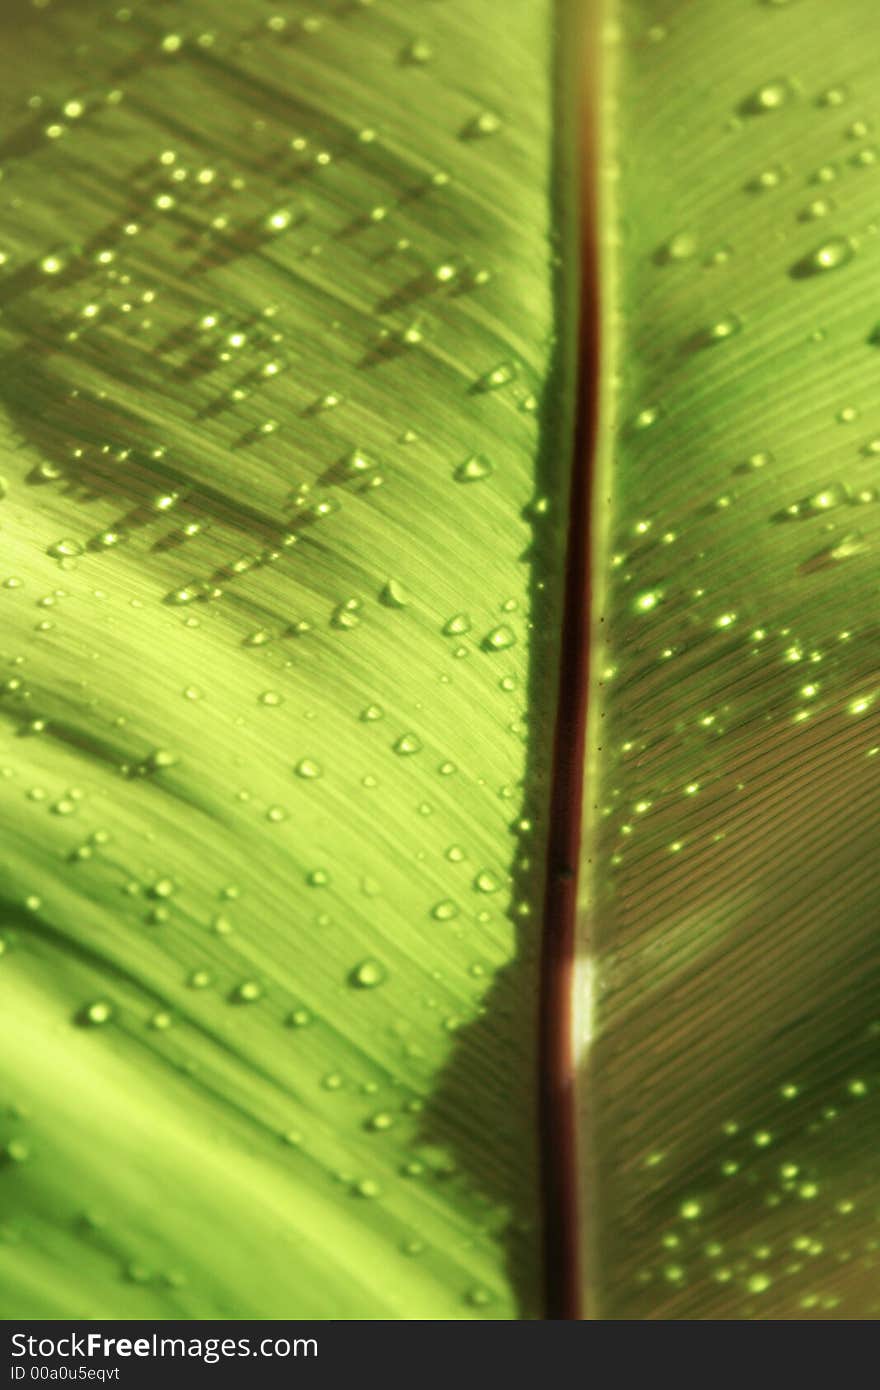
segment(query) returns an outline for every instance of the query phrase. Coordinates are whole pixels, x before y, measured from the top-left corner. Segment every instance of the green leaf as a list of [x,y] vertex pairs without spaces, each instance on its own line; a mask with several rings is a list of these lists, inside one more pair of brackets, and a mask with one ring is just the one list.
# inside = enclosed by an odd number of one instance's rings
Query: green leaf
[[474,4],[349,3],[274,15],[261,4],[4,4],[2,307],[4,687],[3,1055],[6,1317],[511,1317],[541,1309],[535,1122],[536,976],[572,404],[574,262],[563,146],[571,127],[569,81],[558,82],[552,3],[516,0],[499,15]]
[[877,391],[877,170],[876,11],[866,0],[848,4],[625,1],[605,13],[621,23],[602,53],[616,122],[605,130],[604,168],[619,160],[621,178],[604,202],[605,348],[604,418],[597,479],[599,576],[579,944],[585,981],[576,1020],[582,1068],[583,1273],[589,1315],[607,1318],[868,1318],[877,1316],[878,967],[877,760],[880,749],[876,616],[880,410]]

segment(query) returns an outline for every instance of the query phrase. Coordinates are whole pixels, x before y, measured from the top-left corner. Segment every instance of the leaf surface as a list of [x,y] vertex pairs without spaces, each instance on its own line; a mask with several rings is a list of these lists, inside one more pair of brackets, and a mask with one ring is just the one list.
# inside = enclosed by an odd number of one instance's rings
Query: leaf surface
[[504,16],[466,2],[299,7],[70,3],[49,7],[4,6],[2,305],[4,692],[3,1030],[5,1130],[3,1304],[5,1317],[507,1317],[539,1308],[540,1266],[535,1122],[537,957],[571,419],[574,280],[558,164],[568,92],[557,84],[552,4],[514,0]]
[[610,1318],[869,1318],[877,1315],[878,951],[879,880],[877,871],[878,643],[876,611],[880,426],[875,335],[878,287],[876,17],[871,4],[626,1],[605,11],[615,25],[604,46],[609,104],[603,168],[621,174],[604,201],[606,379],[597,490],[595,646],[579,936],[578,1042],[582,1060],[583,1269],[589,1315]]

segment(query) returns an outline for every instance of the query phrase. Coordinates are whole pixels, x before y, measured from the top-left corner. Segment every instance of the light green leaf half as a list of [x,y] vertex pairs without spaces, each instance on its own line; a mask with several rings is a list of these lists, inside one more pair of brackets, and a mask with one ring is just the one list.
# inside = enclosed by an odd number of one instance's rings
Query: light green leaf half
[[535,1124],[536,959],[571,405],[572,264],[558,154],[570,123],[548,0],[513,0],[499,12],[472,0],[294,5],[59,3],[43,8],[4,5],[0,305],[2,425],[3,743],[3,1312],[6,1317],[502,1317],[534,1315],[541,1298]]
[[880,1304],[877,1258],[880,1015],[878,829],[880,650],[877,619],[880,243],[876,8],[870,3],[627,0],[606,9],[609,116],[604,170],[621,175],[605,198],[606,345],[600,539],[597,635],[581,923],[580,1049],[583,1057],[585,1274],[589,1314],[607,1318],[876,1318]]

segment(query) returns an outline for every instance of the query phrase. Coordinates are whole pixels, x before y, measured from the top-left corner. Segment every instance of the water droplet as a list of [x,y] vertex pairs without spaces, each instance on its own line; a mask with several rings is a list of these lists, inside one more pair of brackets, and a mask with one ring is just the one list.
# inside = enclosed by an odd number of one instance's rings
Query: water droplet
[[499,132],[503,124],[497,115],[489,111],[484,111],[469,122],[465,127],[462,133],[465,138],[477,138],[490,136]]
[[670,237],[658,250],[655,257],[657,261],[664,264],[683,261],[691,258],[696,254],[698,242],[695,236],[687,232],[679,232]]
[[452,617],[444,624],[443,633],[449,636],[460,636],[465,634],[471,630],[471,622],[469,616],[463,613],[459,613]]
[[354,1184],[353,1190],[357,1196],[366,1199],[374,1199],[381,1195],[381,1187],[375,1180],[369,1179],[361,1179]]
[[441,921],[446,921],[451,920],[458,916],[459,910],[458,906],[451,900],[447,899],[439,902],[431,909],[431,914],[434,919]]
[[495,874],[488,870],[484,869],[477,873],[473,882],[475,889],[479,892],[485,894],[492,894],[498,891],[501,887],[500,881]]
[[492,1296],[490,1292],[481,1286],[476,1286],[466,1291],[465,1298],[468,1303],[475,1307],[485,1307],[492,1303]]
[[493,464],[483,455],[473,454],[458,465],[454,472],[455,480],[463,483],[476,482],[490,477],[494,471]]
[[295,772],[298,777],[308,780],[320,778],[323,774],[323,769],[317,762],[309,758],[305,758],[296,763]]
[[378,465],[376,461],[371,458],[360,449],[355,448],[343,459],[343,465],[347,473],[352,477],[362,476],[376,469]]
[[483,639],[481,646],[486,652],[496,652],[510,649],[516,642],[516,636],[508,626],[502,624],[491,630]]
[[145,766],[152,771],[163,771],[176,765],[179,761],[178,756],[170,750],[158,748],[151,751],[145,760]]
[[262,986],[256,980],[250,979],[238,984],[233,991],[231,997],[234,1003],[251,1003],[256,1002],[262,998],[263,992]]
[[846,237],[832,237],[793,265],[790,272],[793,278],[806,278],[821,274],[844,266],[852,260],[854,253],[853,245]]
[[516,366],[510,362],[504,362],[479,377],[475,383],[475,389],[479,392],[485,393],[499,389],[511,383],[516,377]]
[[849,499],[848,489],[841,483],[833,483],[819,490],[808,497],[803,505],[810,512],[814,514],[824,513],[847,503]]
[[61,559],[77,557],[83,554],[83,548],[77,541],[69,539],[62,539],[49,546],[47,552],[51,557]]
[[340,630],[350,630],[358,626],[360,621],[359,613],[362,606],[361,602],[355,598],[349,598],[335,608],[331,617],[331,625]]
[[695,336],[693,346],[700,348],[716,346],[735,336],[741,331],[742,325],[741,320],[735,315],[729,315],[718,319],[708,325]]
[[113,1016],[113,1007],[108,1001],[101,999],[93,1002],[82,1009],[79,1015],[79,1022],[89,1026],[100,1026],[108,1022]]
[[384,1132],[393,1127],[394,1119],[390,1113],[386,1112],[378,1112],[370,1117],[366,1122],[366,1128],[376,1132]]
[[397,608],[404,608],[409,603],[408,595],[404,587],[399,581],[392,579],[386,582],[379,595],[380,600],[386,607]]
[[661,598],[661,593],[657,590],[644,591],[635,598],[634,605],[635,611],[639,613],[647,613],[656,608]]
[[634,428],[640,431],[649,428],[654,425],[660,416],[660,408],[657,406],[645,407],[635,415],[633,422]]
[[393,745],[393,751],[398,754],[404,756],[413,755],[421,751],[422,744],[419,738],[414,733],[408,732],[403,734],[397,739]]
[[791,95],[791,87],[785,79],[777,79],[764,84],[748,96],[743,102],[740,109],[743,114],[758,115],[769,113],[780,109],[786,104]]
[[401,56],[404,63],[420,66],[429,63],[433,57],[433,50],[428,42],[423,39],[414,39],[404,48]]
[[357,988],[366,989],[376,988],[384,983],[387,978],[387,973],[383,965],[375,959],[369,958],[359,963],[352,971],[349,977],[351,984]]

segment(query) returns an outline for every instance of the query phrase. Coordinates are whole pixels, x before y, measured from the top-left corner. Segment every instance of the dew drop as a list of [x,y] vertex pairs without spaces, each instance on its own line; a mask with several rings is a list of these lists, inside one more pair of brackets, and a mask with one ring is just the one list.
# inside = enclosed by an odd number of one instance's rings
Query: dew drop
[[384,1132],[393,1127],[394,1119],[390,1113],[386,1112],[378,1112],[370,1117],[366,1122],[366,1128],[376,1132]]
[[419,738],[414,733],[408,732],[403,734],[397,739],[393,745],[393,751],[399,755],[404,756],[414,755],[422,750],[422,744]]
[[387,978],[387,973],[383,965],[373,958],[367,958],[358,964],[352,971],[349,977],[350,982],[354,987],[362,989],[370,989],[375,988],[383,984]]
[[716,346],[735,336],[740,332],[742,327],[741,320],[735,315],[729,315],[718,319],[708,325],[695,336],[694,347],[705,348]]
[[755,115],[766,114],[780,109],[786,104],[791,95],[791,88],[788,82],[783,79],[777,79],[764,84],[748,96],[741,105],[742,114]]
[[485,393],[499,389],[511,383],[516,377],[516,368],[512,362],[504,362],[479,377],[475,383],[475,388],[478,392]]
[[387,607],[394,608],[401,608],[406,607],[409,601],[407,593],[403,585],[398,580],[390,579],[385,584],[380,592],[380,602]]
[[234,989],[231,996],[232,1001],[238,1003],[250,1003],[257,1002],[263,995],[263,988],[256,980],[250,979],[238,984]]
[[484,869],[477,873],[473,882],[474,888],[479,892],[485,894],[493,894],[500,890],[501,884],[497,876],[490,871]]
[[847,238],[835,237],[828,240],[793,265],[790,272],[793,278],[807,278],[840,268],[849,263],[853,259],[854,251],[852,243]]
[[464,483],[476,482],[490,477],[494,471],[493,464],[483,455],[474,454],[470,456],[456,467],[453,475],[456,481]]
[[49,546],[47,552],[51,557],[60,559],[73,558],[83,554],[83,548],[79,543],[74,540],[68,539],[62,539]]
[[302,779],[311,780],[319,778],[323,775],[323,769],[317,762],[309,758],[303,758],[296,764],[295,771],[296,775]]
[[693,234],[686,232],[679,232],[668,239],[658,250],[655,259],[662,264],[684,261],[694,256],[697,250],[697,239]]
[[332,614],[331,619],[332,626],[340,630],[350,630],[358,626],[360,621],[359,613],[362,606],[360,601],[355,598],[351,598],[336,606]]
[[80,1022],[88,1026],[100,1026],[108,1022],[113,1016],[113,1007],[108,1001],[101,999],[93,1002],[82,1009],[78,1017]]
[[504,651],[516,644],[516,636],[508,626],[502,624],[491,630],[484,638],[481,644],[484,651],[491,652]]

